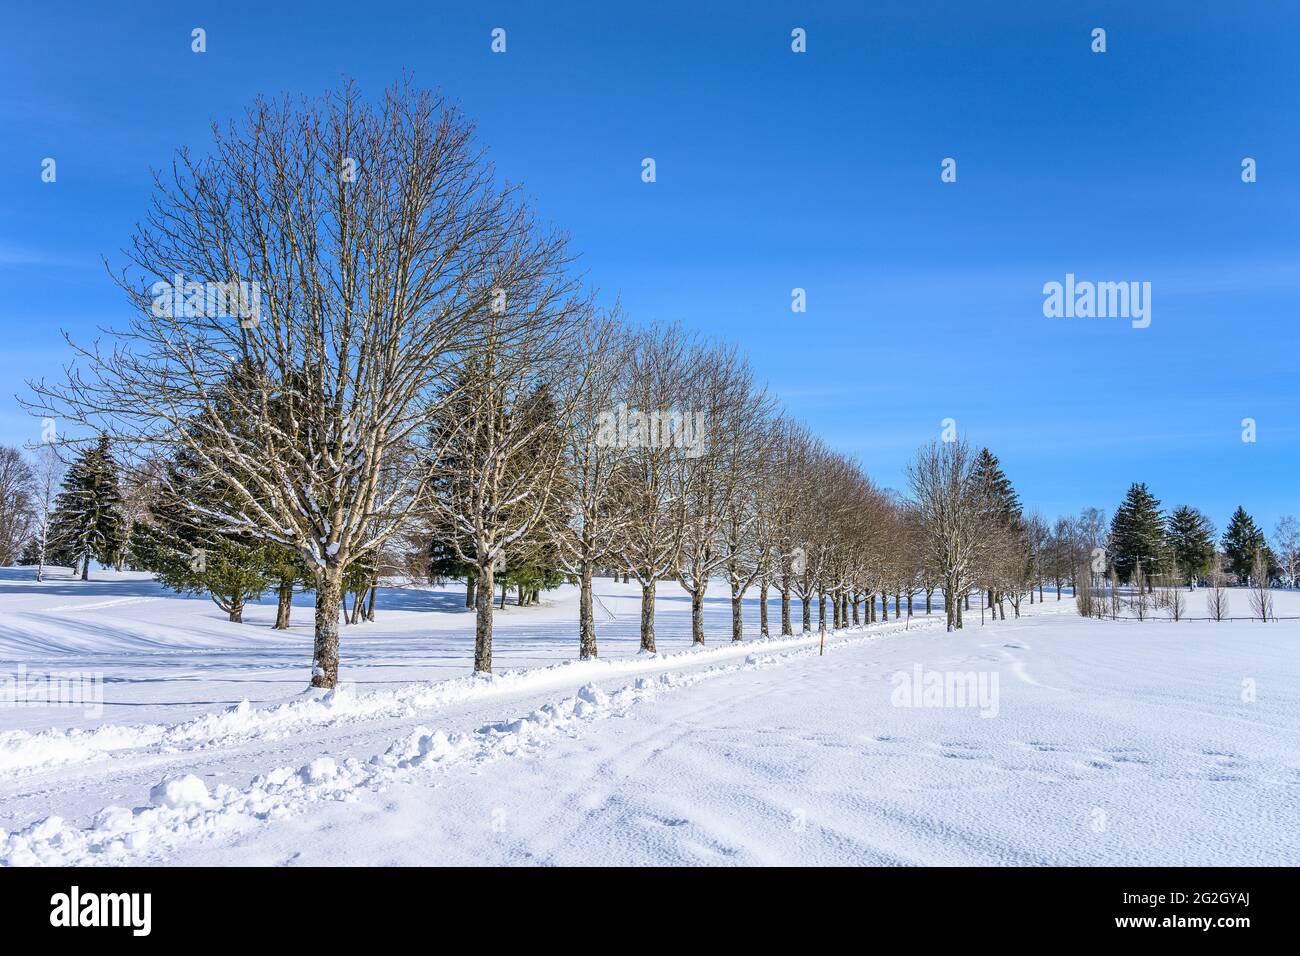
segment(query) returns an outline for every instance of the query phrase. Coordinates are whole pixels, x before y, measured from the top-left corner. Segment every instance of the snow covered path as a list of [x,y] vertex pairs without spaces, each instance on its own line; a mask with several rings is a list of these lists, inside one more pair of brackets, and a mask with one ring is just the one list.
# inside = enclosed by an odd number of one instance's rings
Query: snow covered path
[[[522,754],[476,764],[472,773],[433,767],[384,791],[215,846],[195,846],[172,859],[183,863],[416,864],[1061,864],[1300,864],[1300,766],[1295,717],[1300,699],[1300,656],[1283,628],[1187,631],[1157,624],[1093,623],[1051,614],[947,637],[935,629],[837,643],[820,659],[812,649],[756,657],[743,666],[633,703],[624,715],[598,721]],[[999,673],[999,715],[985,719],[970,708],[893,707],[894,675],[919,663],[928,669]],[[1259,682],[1256,702],[1241,700],[1241,681],[1252,674]]]

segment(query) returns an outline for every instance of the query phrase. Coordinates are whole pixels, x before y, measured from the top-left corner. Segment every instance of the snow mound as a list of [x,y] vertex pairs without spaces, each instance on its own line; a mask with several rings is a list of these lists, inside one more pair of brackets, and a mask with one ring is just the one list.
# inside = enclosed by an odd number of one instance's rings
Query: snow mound
[[175,808],[207,804],[210,799],[206,785],[197,777],[192,774],[186,774],[165,779],[150,790],[150,801],[154,806]]

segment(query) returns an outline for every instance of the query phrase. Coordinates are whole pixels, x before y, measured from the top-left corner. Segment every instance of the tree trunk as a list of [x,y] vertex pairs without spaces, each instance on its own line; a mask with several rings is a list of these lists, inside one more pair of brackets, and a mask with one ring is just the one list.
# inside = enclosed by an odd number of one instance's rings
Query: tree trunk
[[276,620],[273,629],[287,630],[289,628],[292,605],[293,591],[295,580],[294,576],[282,576],[278,589],[278,599]]
[[235,596],[232,600],[229,608],[228,615],[229,622],[234,623],[242,623],[242,613],[244,608],[244,604],[242,596]]
[[377,581],[371,584],[369,595],[368,604],[366,615],[366,619],[370,622],[374,622],[376,615],[377,585]]
[[780,590],[781,598],[781,632],[783,636],[793,636],[791,617],[791,604],[790,591],[787,585]]
[[339,608],[341,588],[342,569],[336,565],[328,565],[317,572],[315,603],[313,676],[311,682],[312,687],[334,688],[337,684],[339,660]]
[[881,592],[881,620],[886,623],[889,619],[888,598],[887,593]]
[[474,672],[479,673],[492,673],[493,608],[494,602],[494,571],[490,563],[478,569],[476,584],[476,626]]
[[767,606],[769,587],[766,581],[760,584],[760,635],[765,638],[769,636],[768,605]]
[[466,575],[466,592],[465,607],[470,608],[475,607],[476,586],[474,575]]
[[84,561],[81,576],[81,581],[88,581],[88,576],[90,560],[91,560],[89,552],[87,552],[84,557]]
[[641,641],[640,649],[647,653],[656,653],[654,622],[654,608],[656,596],[656,581],[652,579],[642,586],[641,625],[640,629]]
[[692,637],[692,644],[701,646],[705,644],[703,613],[704,585],[691,591]]
[[811,616],[811,605],[807,596],[801,596],[803,634],[811,633],[812,629]]
[[592,588],[592,566],[584,562],[580,577],[580,641],[579,656],[581,660],[593,659],[598,656],[596,636],[594,624]]
[[932,599],[933,589],[926,589],[925,613],[928,615],[932,613]]
[[743,640],[743,630],[742,605],[743,595],[733,591],[731,599],[732,621],[732,638],[733,642],[739,642]]

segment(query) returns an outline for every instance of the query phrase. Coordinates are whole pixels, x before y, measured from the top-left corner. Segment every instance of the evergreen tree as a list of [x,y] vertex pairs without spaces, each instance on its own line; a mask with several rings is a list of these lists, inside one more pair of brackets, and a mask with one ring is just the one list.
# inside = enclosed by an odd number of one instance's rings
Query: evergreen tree
[[[215,475],[191,447],[183,445],[164,467],[151,502],[133,531],[130,547],[134,563],[153,572],[164,585],[179,592],[206,593],[233,623],[240,623],[247,600],[259,598],[270,585],[270,576],[282,579],[285,548],[216,516],[237,512],[226,476]],[[242,433],[248,426],[230,397],[243,387],[244,369],[233,369],[213,410],[189,425],[192,438],[201,442],[218,421],[230,433]]]
[[1169,517],[1167,537],[1171,556],[1175,562],[1182,582],[1189,584],[1209,574],[1215,553],[1215,531],[1209,519],[1197,509],[1187,506],[1181,506],[1173,511]]
[[[372,587],[376,584],[377,570],[376,558],[372,553],[350,563],[343,579],[342,598],[343,621],[354,624],[368,619],[364,602]],[[348,595],[352,594],[352,609],[348,608]]]
[[283,545],[268,543],[266,547],[267,561],[267,572],[277,593],[277,615],[273,629],[287,630],[290,625],[293,597],[296,587],[304,591],[312,591],[314,577],[311,569],[298,553]]
[[1130,581],[1139,563],[1147,580],[1163,566],[1165,553],[1165,520],[1160,510],[1160,502],[1151,494],[1144,483],[1134,483],[1113,518],[1110,531],[1110,549],[1112,562],[1121,580],[1125,582]]
[[259,597],[270,586],[267,577],[274,559],[273,549],[260,539],[236,534],[206,518],[205,514],[222,506],[221,492],[202,479],[185,451],[169,464],[163,485],[145,517],[132,529],[131,548],[133,563],[156,574],[162,584],[181,593],[207,593],[235,624],[241,622],[246,601]]
[[104,564],[116,563],[126,543],[122,513],[122,502],[116,464],[112,457],[107,436],[102,436],[94,446],[86,450],[68,470],[51,519],[50,547],[58,559],[75,566],[80,562],[82,580],[88,580],[89,563],[92,557]]
[[1245,583],[1249,580],[1257,552],[1264,551],[1269,566],[1273,566],[1273,558],[1268,549],[1264,534],[1240,505],[1234,513],[1222,539],[1222,546],[1226,559],[1226,570],[1236,576],[1239,582]]
[[1013,485],[1002,469],[999,460],[987,448],[983,448],[975,460],[972,471],[972,480],[987,508],[989,517],[996,520],[1004,526],[1011,526],[1022,516],[1022,507]]
[[40,540],[39,536],[33,535],[27,539],[26,543],[18,561],[19,564],[37,566],[41,560]]

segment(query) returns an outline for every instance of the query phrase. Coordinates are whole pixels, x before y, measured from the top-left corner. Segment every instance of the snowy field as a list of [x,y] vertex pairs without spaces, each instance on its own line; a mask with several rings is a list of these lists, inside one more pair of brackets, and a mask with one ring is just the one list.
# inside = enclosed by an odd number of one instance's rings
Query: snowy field
[[[815,637],[729,643],[729,605],[720,586],[707,603],[708,648],[689,648],[689,600],[677,587],[662,585],[656,611],[660,656],[637,655],[639,588],[599,579],[601,661],[576,663],[576,594],[567,587],[547,595],[543,607],[499,612],[493,679],[471,677],[473,621],[460,588],[382,591],[378,622],[342,628],[342,690],[315,697],[304,692],[311,657],[310,595],[297,607],[291,632],[271,631],[274,604],[251,607],[236,626],[206,599],[176,597],[140,575],[96,572],[86,584],[60,572],[38,586],[27,570],[0,570],[0,677],[53,671],[103,674],[103,707],[0,707],[0,863],[319,864],[1300,864],[1300,623],[1088,621],[1051,595],[1019,621],[981,625],[976,611],[962,634],[946,635],[940,614],[833,634],[820,657]],[[1300,594],[1277,593],[1277,614],[1300,614]],[[757,605],[747,603],[747,634],[757,634]],[[1245,593],[1235,592],[1232,613],[1248,614]]]

